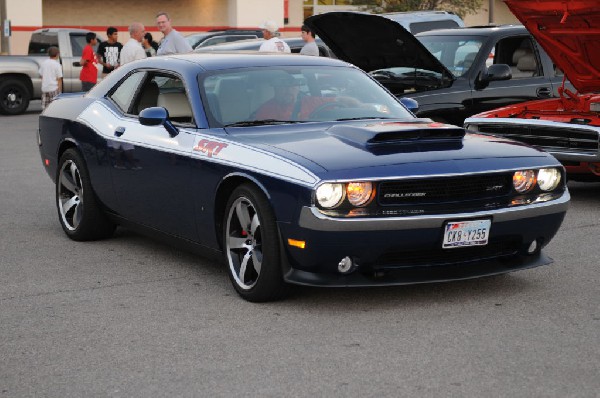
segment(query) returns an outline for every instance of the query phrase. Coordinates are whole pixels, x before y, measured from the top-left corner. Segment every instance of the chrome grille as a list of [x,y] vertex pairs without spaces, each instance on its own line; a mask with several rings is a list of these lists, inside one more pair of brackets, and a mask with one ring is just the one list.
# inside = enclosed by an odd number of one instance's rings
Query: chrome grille
[[483,133],[487,133],[501,136],[529,144],[543,149],[547,151],[551,151],[564,150],[582,152],[593,154],[599,152],[599,133],[594,130],[589,130],[581,128],[562,128],[550,126],[517,125],[513,124],[509,125],[497,124],[478,124],[479,131]]

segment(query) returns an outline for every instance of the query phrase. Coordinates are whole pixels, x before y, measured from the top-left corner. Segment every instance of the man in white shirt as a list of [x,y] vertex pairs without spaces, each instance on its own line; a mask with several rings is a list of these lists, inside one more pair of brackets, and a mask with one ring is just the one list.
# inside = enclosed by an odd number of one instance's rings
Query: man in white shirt
[[63,76],[62,67],[58,60],[59,54],[59,48],[51,45],[48,50],[49,59],[42,62],[39,69],[39,73],[42,78],[42,83],[41,87],[42,93],[42,109],[45,109],[48,104],[58,95],[62,92],[62,84]]
[[144,25],[138,22],[134,22],[129,26],[129,30],[130,38],[125,44],[122,49],[120,55],[121,65],[137,60],[146,58],[146,54],[141,44],[141,42],[145,33],[145,29]]
[[259,27],[262,29],[264,38],[266,41],[260,46],[259,51],[272,52],[280,52],[291,53],[290,48],[287,43],[282,40],[278,37],[278,30],[279,28],[276,22],[272,21],[266,21]]
[[177,31],[172,28],[170,18],[166,12],[161,12],[157,14],[156,19],[157,26],[160,32],[162,32],[164,36],[157,51],[157,56],[182,53],[192,52],[192,48],[188,41]]

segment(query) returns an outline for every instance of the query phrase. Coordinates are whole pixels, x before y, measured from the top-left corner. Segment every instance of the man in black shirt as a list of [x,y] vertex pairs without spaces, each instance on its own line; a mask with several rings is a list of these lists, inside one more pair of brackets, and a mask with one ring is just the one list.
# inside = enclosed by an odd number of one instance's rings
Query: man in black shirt
[[103,68],[103,76],[105,76],[119,66],[120,62],[119,60],[120,52],[123,46],[120,42],[117,41],[118,37],[118,30],[114,27],[108,27],[107,32],[107,40],[99,44],[97,51],[98,56]]

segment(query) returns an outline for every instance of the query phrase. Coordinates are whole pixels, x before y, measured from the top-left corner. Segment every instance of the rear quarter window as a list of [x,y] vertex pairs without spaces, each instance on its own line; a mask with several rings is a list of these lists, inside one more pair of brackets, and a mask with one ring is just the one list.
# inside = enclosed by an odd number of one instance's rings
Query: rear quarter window
[[410,24],[410,29],[411,33],[416,34],[422,32],[439,29],[454,28],[458,28],[459,24],[455,21],[451,20],[440,20],[438,21],[416,22]]
[[47,55],[49,47],[54,46],[58,46],[58,37],[56,33],[33,33],[30,41],[28,51],[28,55]]

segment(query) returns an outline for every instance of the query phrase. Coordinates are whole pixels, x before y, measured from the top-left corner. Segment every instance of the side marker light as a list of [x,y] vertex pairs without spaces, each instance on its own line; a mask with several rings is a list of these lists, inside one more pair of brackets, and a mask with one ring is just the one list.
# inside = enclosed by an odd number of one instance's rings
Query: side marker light
[[297,247],[301,249],[305,249],[306,245],[306,243],[307,242],[298,240],[292,239],[288,239],[288,244],[291,246]]

